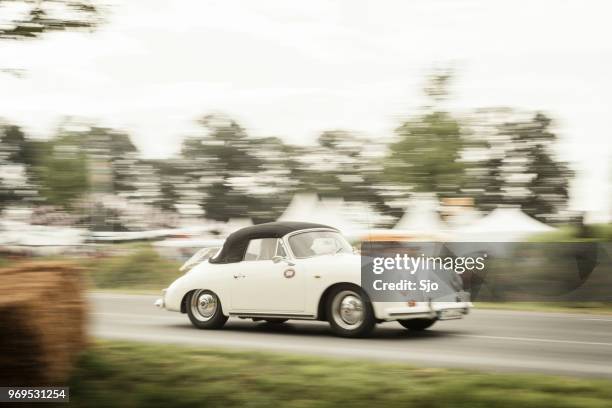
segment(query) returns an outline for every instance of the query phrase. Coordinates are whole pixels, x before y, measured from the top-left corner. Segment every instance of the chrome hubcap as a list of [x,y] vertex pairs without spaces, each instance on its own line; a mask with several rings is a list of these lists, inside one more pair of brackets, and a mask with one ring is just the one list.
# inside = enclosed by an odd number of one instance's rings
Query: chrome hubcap
[[217,307],[217,302],[216,298],[213,294],[204,292],[201,290],[195,293],[192,297],[191,304],[191,308],[193,315],[197,317],[201,321],[206,321],[212,318],[215,314]]
[[364,305],[361,296],[355,292],[350,290],[339,292],[334,299],[332,306],[332,312],[335,323],[346,329],[354,329],[362,324],[364,317]]

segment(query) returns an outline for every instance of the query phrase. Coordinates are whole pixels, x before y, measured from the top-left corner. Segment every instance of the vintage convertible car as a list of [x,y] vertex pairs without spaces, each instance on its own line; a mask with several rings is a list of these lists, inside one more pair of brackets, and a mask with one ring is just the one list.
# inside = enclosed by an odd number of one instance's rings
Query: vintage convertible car
[[[163,297],[156,301],[156,305],[167,310],[186,313],[194,326],[201,329],[219,329],[232,316],[278,324],[290,319],[299,319],[328,321],[334,333],[347,337],[359,337],[369,334],[377,322],[396,320],[410,330],[424,330],[440,319],[460,318],[467,313],[471,304],[463,301],[438,303],[424,302],[370,302],[368,295],[361,287],[361,258],[336,228],[318,224],[297,222],[274,222],[244,228],[232,233],[212,258],[196,254],[186,265],[188,272],[163,291]],[[201,250],[204,255],[211,253],[211,248]]]

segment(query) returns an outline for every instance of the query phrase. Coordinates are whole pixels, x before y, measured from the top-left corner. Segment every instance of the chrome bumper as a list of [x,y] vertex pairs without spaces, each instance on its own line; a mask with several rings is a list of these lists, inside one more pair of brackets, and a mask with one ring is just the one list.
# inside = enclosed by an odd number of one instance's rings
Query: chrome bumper
[[460,319],[467,315],[473,306],[471,302],[444,302],[444,304],[428,302],[415,307],[408,307],[403,305],[389,308],[384,308],[381,314],[380,318],[387,321],[417,318],[422,318],[442,320]]
[[165,296],[167,289],[163,289],[162,292],[162,297],[157,299],[154,303],[155,306],[161,309],[164,309],[165,307]]

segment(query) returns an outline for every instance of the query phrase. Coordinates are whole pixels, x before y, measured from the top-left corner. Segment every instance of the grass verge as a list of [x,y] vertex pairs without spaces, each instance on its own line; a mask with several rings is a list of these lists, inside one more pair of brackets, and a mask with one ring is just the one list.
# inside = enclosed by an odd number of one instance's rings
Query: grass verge
[[337,407],[509,407],[578,407],[582,408],[609,407],[612,400],[612,381],[536,375],[494,374],[467,371],[413,367],[399,364],[384,364],[270,354],[226,351],[120,342],[96,342],[82,358],[71,381],[71,406],[120,407],[191,407],[195,406],[218,407]]
[[180,262],[167,259],[158,254],[149,243],[129,243],[127,244],[117,244],[106,252],[102,251],[99,256],[93,257],[63,255],[32,258],[9,258],[0,256],[0,267],[7,267],[17,265],[21,262],[28,261],[35,259],[41,261],[68,261],[84,268],[91,288],[95,290],[122,291],[129,293],[152,293],[159,294],[161,290],[167,286],[182,274],[179,270]]
[[475,302],[475,308],[480,309],[511,310],[522,311],[554,312],[563,313],[570,313],[599,314],[612,315],[612,303],[604,302],[570,302],[566,303],[556,302]]

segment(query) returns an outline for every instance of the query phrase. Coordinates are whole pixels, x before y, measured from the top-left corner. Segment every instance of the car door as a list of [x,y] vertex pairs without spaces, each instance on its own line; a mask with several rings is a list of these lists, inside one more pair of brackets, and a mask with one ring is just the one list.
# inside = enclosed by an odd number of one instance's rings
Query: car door
[[232,311],[247,311],[255,313],[286,314],[303,312],[305,303],[305,277],[300,274],[298,265],[291,265],[283,260],[275,262],[271,259],[275,256],[279,256],[285,259],[287,255],[281,240],[274,238],[264,238],[250,240],[243,261],[234,265],[235,269],[232,276],[231,299]]

